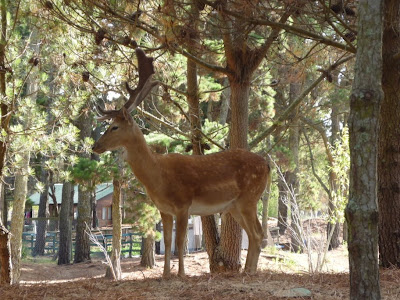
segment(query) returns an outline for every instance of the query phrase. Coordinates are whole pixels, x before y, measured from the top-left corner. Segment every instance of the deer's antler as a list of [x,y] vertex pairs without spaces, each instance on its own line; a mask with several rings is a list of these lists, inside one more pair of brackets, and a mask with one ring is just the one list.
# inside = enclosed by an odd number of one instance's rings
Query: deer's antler
[[[142,49],[138,48],[135,51],[137,56],[138,64],[139,81],[138,85],[135,89],[131,89],[128,83],[126,83],[126,87],[129,94],[129,100],[125,103],[124,108],[129,112],[133,111],[146,97],[154,86],[155,86],[160,82],[152,80],[152,75],[154,74],[153,59],[152,57],[148,57]],[[103,120],[115,118],[118,114],[120,110],[105,110],[98,106],[98,109],[101,115],[96,119]]]

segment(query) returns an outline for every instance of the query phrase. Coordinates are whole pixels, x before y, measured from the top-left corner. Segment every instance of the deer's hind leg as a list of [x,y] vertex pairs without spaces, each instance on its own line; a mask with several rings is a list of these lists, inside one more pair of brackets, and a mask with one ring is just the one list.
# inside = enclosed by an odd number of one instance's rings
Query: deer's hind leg
[[249,246],[246,261],[245,267],[245,271],[251,274],[255,274],[257,270],[258,259],[261,251],[261,245],[263,237],[263,232],[262,227],[258,219],[257,214],[257,203],[250,205],[251,201],[243,201],[244,205],[237,205],[229,211],[234,218],[243,228],[246,232],[248,236],[249,240]]
[[185,246],[186,234],[188,222],[188,210],[182,209],[182,211],[177,214],[176,217],[176,235],[178,251],[179,262],[179,266],[178,275],[183,278],[185,277],[184,262],[184,250]]
[[165,248],[164,260],[165,260],[164,266],[163,277],[165,278],[169,278],[170,276],[170,266],[171,250],[172,236],[173,220],[173,216],[160,212],[162,220],[163,226],[163,232]]

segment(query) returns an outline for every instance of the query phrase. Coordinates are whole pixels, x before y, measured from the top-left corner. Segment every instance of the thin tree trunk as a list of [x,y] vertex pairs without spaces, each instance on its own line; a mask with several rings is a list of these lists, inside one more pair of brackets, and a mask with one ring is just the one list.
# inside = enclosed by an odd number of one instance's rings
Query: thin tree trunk
[[[187,99],[189,106],[189,112],[191,127],[191,140],[193,151],[193,155],[203,155],[202,138],[200,131],[201,129],[200,108],[199,103],[198,84],[197,77],[197,65],[193,61],[187,60]],[[214,216],[201,216],[204,239],[209,260],[210,271],[213,272],[217,271],[219,259],[215,255],[215,251],[219,243],[219,238],[217,225]],[[196,19],[198,15],[198,10],[193,3],[191,10]],[[197,23],[192,23],[193,29],[197,31]],[[193,49],[189,49],[191,52]]]
[[[291,246],[294,252],[302,252],[302,248],[299,239],[301,239],[301,234],[299,231],[299,226],[302,226],[298,208],[297,196],[299,193],[299,177],[298,179],[299,165],[299,123],[298,108],[296,108],[289,117],[290,121],[289,136],[289,149],[291,153],[291,158],[289,168],[290,170],[287,175],[287,184],[292,191],[294,195],[289,197],[291,208]],[[298,82],[290,84],[289,101],[289,105],[292,104],[300,93],[302,84]]]
[[107,278],[112,278],[112,276],[115,280],[119,280],[122,278],[122,274],[120,262],[121,250],[122,228],[122,219],[121,208],[122,198],[121,185],[121,181],[117,179],[113,179],[113,187],[112,210],[112,222],[113,228],[112,235],[113,233],[112,246],[111,262],[113,269],[113,273],[110,267],[107,268],[106,275]]
[[400,60],[394,57],[400,52],[400,2],[395,0],[385,0],[384,19],[385,19],[383,35],[383,71],[382,86],[384,93],[384,97],[381,108],[380,115],[379,145],[378,152],[378,193],[379,215],[379,250],[380,262],[383,267],[388,268],[395,266],[400,268],[400,166],[399,162],[400,154],[400,128],[399,124],[400,116],[400,91],[399,87],[400,77]]
[[280,235],[284,235],[286,231],[288,224],[288,206],[290,206],[290,202],[288,200],[288,193],[287,189],[286,184],[284,181],[285,179],[287,183],[287,173],[285,172],[282,174],[283,178],[280,177],[282,176],[278,176],[278,188],[279,192],[278,199],[278,221],[279,233]]
[[[78,213],[76,231],[76,237],[75,250],[74,263],[83,262],[90,260],[90,242],[89,237],[86,233],[86,226],[91,227],[92,223],[92,215],[91,194],[90,189],[84,188],[79,184],[78,204],[78,208],[77,206]],[[81,115],[78,120],[77,125],[80,131],[80,139],[82,140],[86,138],[91,136],[91,121],[89,115],[85,114],[84,109]],[[81,156],[83,158],[90,158],[90,154],[86,153],[82,153]]]
[[58,265],[70,264],[71,253],[72,249],[71,240],[72,229],[71,210],[71,197],[73,200],[74,194],[74,187],[72,183],[68,182],[64,182],[62,190],[61,211],[60,209],[59,227],[60,233],[59,244],[58,261]]
[[12,268],[10,248],[10,232],[5,228],[0,219],[0,285],[5,284],[10,285],[12,282]]
[[145,237],[143,237],[142,242],[142,249],[140,265],[147,268],[153,268],[155,265],[155,238],[153,234],[150,234]]
[[[22,248],[22,235],[24,223],[25,207],[28,191],[27,185],[29,176],[30,154],[30,150],[28,146],[26,149],[21,149],[21,158],[20,165],[15,177],[15,184],[13,210],[11,224],[11,254],[13,273],[12,283],[18,283],[20,278],[20,268]],[[26,90],[27,94],[31,99],[31,101],[36,101],[38,89],[38,73],[37,69],[32,69],[27,79]],[[34,53],[39,54],[39,41],[37,29],[33,29],[29,46]],[[23,125],[25,129],[30,129],[32,120],[29,114],[27,114]]]
[[[328,222],[327,227],[327,237],[328,239],[333,229],[333,232],[329,244],[329,250],[335,249],[340,246],[340,241],[339,237],[340,231],[340,226],[336,219],[336,214],[337,208],[332,197],[332,195],[337,193],[337,186],[336,182],[337,178],[335,172],[331,169],[329,173],[330,189],[330,194],[328,206],[328,210],[330,218],[333,222]],[[332,122],[331,130],[332,134],[331,135],[331,144],[334,148],[338,139],[339,129],[339,116],[338,118],[339,112],[338,107],[333,102],[332,106],[331,117],[331,124]]]
[[[286,185],[287,180],[287,176],[286,172],[282,172],[282,176],[278,176],[277,180],[278,194],[278,219],[279,235],[284,235],[286,231],[288,224],[288,206],[289,206],[287,194],[288,196]],[[284,97],[284,93],[282,85],[277,85],[274,90],[275,90],[275,97],[274,108],[276,115],[280,115],[282,111],[282,107],[286,107],[286,100]],[[273,134],[275,143],[280,141],[286,144],[287,140],[283,141],[281,135],[283,135],[281,125]],[[277,70],[277,77],[285,77],[287,73],[287,68],[282,66]]]
[[29,174],[29,169],[30,151],[22,154],[22,156],[20,168],[15,178],[15,188],[14,193],[13,208],[11,220],[11,238],[10,242],[11,246],[11,257],[13,270],[13,274],[12,283],[15,284],[19,282],[20,274],[21,255],[22,249],[22,237],[24,222],[25,205],[26,201],[27,193],[27,186]]
[[382,20],[383,2],[379,0],[359,0],[359,13],[357,43],[357,53],[355,67],[355,74],[350,102],[349,131],[350,157],[351,164],[350,169],[350,176],[349,199],[345,212],[349,230],[349,240],[350,294],[351,299],[381,299],[379,280],[378,253],[378,218],[377,195],[377,149],[380,105],[383,95],[381,84],[382,72],[382,31],[383,27]]
[[97,209],[96,196],[96,192],[94,189],[91,194],[91,198],[92,216],[92,228],[97,228],[99,223],[98,224]]
[[90,227],[92,223],[91,214],[90,192],[86,189],[79,185],[78,192],[78,214],[76,232],[75,250],[74,263],[90,261],[90,242],[88,234],[86,232],[86,226]]
[[[1,24],[0,47],[0,67],[2,70],[6,70],[6,55],[7,33],[7,6],[8,2],[5,0],[1,0]],[[10,109],[8,105],[2,100],[0,105],[1,109],[1,130],[8,134],[9,126],[9,122],[11,118]],[[0,177],[3,178],[3,172],[8,143],[8,139],[2,139],[0,142]],[[6,72],[0,72],[0,93],[2,97],[6,97]],[[3,201],[4,201],[3,208],[3,223],[7,226],[7,204],[4,196]]]
[[42,218],[37,221],[37,230],[35,246],[33,250],[33,256],[40,255],[44,255],[48,222],[49,221],[45,219],[49,216],[49,184],[50,186],[49,177],[49,172],[43,169],[42,170],[42,176],[41,180],[44,185],[44,189],[40,196],[39,209],[38,214],[38,218]]
[[262,223],[263,232],[264,236],[263,237],[263,241],[261,247],[263,248],[267,246],[273,246],[272,236],[271,235],[269,231],[268,224],[268,211],[269,193],[269,189],[262,197]]
[[230,105],[231,90],[229,86],[229,82],[228,78],[225,77],[223,80],[223,86],[226,87],[222,92],[221,95],[221,105],[219,119],[219,123],[223,125],[225,125],[227,122]]
[[214,216],[210,215],[211,216],[201,216],[201,218],[203,233],[206,249],[209,259],[210,272],[213,273],[221,271],[218,262],[222,260],[220,253],[217,251],[220,240],[220,237],[218,231],[218,225]]

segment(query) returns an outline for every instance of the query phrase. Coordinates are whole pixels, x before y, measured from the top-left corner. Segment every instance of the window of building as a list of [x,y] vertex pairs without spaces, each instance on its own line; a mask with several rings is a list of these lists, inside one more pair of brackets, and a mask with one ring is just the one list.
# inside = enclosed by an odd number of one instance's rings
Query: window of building
[[107,207],[103,207],[102,210],[102,215],[101,219],[106,220],[107,218]]

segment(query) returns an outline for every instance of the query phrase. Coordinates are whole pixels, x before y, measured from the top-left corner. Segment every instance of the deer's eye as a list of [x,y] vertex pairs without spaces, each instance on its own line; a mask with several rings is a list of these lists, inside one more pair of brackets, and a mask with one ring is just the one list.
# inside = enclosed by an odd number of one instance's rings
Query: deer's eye
[[114,126],[110,129],[113,131],[117,130],[118,128],[118,126]]

